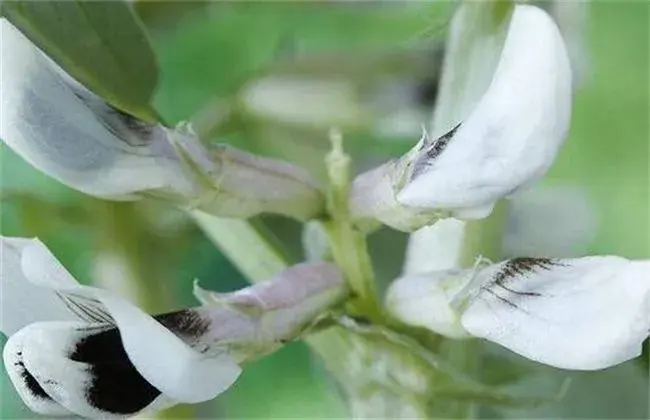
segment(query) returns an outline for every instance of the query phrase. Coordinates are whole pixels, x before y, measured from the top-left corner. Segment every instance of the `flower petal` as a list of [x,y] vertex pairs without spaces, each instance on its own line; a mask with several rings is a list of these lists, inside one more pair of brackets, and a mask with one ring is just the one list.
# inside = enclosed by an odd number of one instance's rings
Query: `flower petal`
[[32,411],[40,414],[52,416],[61,416],[74,414],[54,400],[43,388],[30,372],[26,369],[23,354],[23,344],[28,330],[25,328],[12,335],[6,343],[3,352],[3,359],[4,365],[10,379],[22,400],[28,407]]
[[[35,241],[23,249],[22,268],[26,277],[35,284],[53,287],[59,292],[75,299],[87,299],[92,309],[107,315],[112,323],[118,328],[125,351],[138,372],[153,385],[169,397],[179,401],[192,403],[211,399],[225,390],[236,380],[242,369],[226,354],[202,354],[194,350],[173,333],[153,318],[128,302],[107,291],[87,286],[61,286],[55,281],[65,270],[56,260],[41,242]],[[46,264],[37,263],[48,260],[52,262]],[[57,271],[51,268],[58,265]]]
[[128,137],[122,138],[129,121],[123,121],[118,111],[108,112],[108,106],[98,107],[101,99],[89,100],[90,93],[80,94],[80,86],[70,84],[69,79],[61,75],[61,71],[6,19],[0,19],[3,56],[11,58],[1,61],[0,91],[2,114],[0,125],[0,136],[4,142],[32,165],[63,183],[88,194],[105,197],[119,197],[137,191],[164,187],[171,178],[152,154],[147,144]]
[[[414,162],[413,176],[396,197],[401,204],[420,208],[443,209],[461,209],[473,217],[484,215],[494,201],[534,182],[544,174],[554,159],[568,131],[571,109],[571,72],[566,49],[560,33],[552,18],[538,7],[517,4],[514,11],[502,55],[491,85],[474,110],[461,124],[457,125],[446,134],[422,149],[419,156]],[[474,207],[482,208],[481,212],[469,212]]]
[[99,293],[95,292],[95,296],[106,306],[119,329],[124,347],[131,361],[143,376],[167,395],[179,401],[192,403],[204,401],[214,398],[232,385],[241,372],[241,368],[226,353],[208,356],[195,351],[155,320],[134,306],[123,300],[104,292]]
[[166,399],[169,406],[173,403],[139,374],[123,349],[119,332],[111,326],[102,325],[90,326],[84,323],[58,322],[35,323],[22,330],[24,366],[48,395],[71,411],[79,415],[96,418],[130,415],[145,411],[152,405],[159,406],[160,400]]
[[[22,253],[25,248],[33,243],[34,239],[0,237],[0,331],[9,336],[30,323],[49,320],[75,320],[79,319],[57,295],[50,287],[44,288],[34,284],[27,279],[23,273],[21,263]],[[52,275],[49,279],[53,286],[59,285],[76,287],[78,283],[67,273],[56,270],[60,265],[56,260],[52,265],[50,260],[32,261],[33,264],[43,264],[44,271],[52,270]]]
[[561,368],[585,370],[601,369],[634,358],[640,354],[642,343],[650,333],[650,261],[632,261],[612,256],[573,259],[517,258],[488,267],[478,273],[477,284],[481,285],[462,316],[462,325],[472,334],[495,342],[530,359]]
[[409,238],[403,270],[403,275],[406,275],[460,268],[461,257],[463,244],[466,234],[466,222],[451,218],[447,218],[438,221],[433,225],[424,227],[411,234]]
[[460,314],[451,304],[456,294],[460,292],[471,279],[471,270],[446,270],[408,275],[397,279],[391,284],[386,296],[386,306],[391,314],[406,324],[426,328],[437,333],[454,338],[466,338],[471,336],[460,323]]

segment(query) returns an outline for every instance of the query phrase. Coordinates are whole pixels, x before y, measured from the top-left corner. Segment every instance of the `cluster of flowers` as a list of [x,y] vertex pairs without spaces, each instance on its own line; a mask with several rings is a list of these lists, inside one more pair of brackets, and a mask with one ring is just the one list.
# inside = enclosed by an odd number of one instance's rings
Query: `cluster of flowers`
[[[237,379],[243,362],[270,352],[302,333],[318,315],[346,298],[347,286],[339,269],[332,262],[316,261],[293,266],[268,281],[227,295],[194,289],[203,306],[152,317],[111,292],[78,284],[37,239],[1,238],[1,330],[10,337],[2,353],[7,371],[22,400],[35,412],[47,415],[75,414],[84,416],[131,415],[183,402],[195,403],[216,397]],[[280,214],[304,221],[321,217],[326,212],[324,194],[309,173],[286,162],[260,157],[226,146],[203,145],[187,126],[171,129],[121,113],[69,77],[6,20],[2,19],[1,139],[33,166],[72,188],[105,199],[131,200],[152,197],[222,217],[246,218],[264,212]],[[445,218],[485,218],[498,200],[526,189],[548,171],[568,132],[571,108],[571,70],[564,41],[553,19],[537,7],[521,5],[514,8],[502,54],[488,89],[470,114],[438,139],[425,134],[408,153],[355,178],[350,193],[350,213],[360,230],[380,223],[410,232]],[[456,339],[475,337],[488,339],[536,361],[567,369],[600,369],[637,357],[650,329],[650,261],[630,261],[613,255],[573,259],[551,258],[517,258],[495,263],[480,262],[475,266],[409,274],[393,282],[386,295],[386,311],[399,320]]]

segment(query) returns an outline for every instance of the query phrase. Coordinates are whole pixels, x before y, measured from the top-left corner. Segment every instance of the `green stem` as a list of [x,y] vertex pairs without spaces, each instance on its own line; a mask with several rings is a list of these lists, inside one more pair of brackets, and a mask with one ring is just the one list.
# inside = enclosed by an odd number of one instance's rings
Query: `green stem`
[[326,158],[327,170],[330,182],[330,189],[328,199],[328,209],[331,218],[323,224],[328,233],[331,250],[334,259],[346,276],[353,294],[349,308],[351,312],[363,315],[372,320],[380,320],[382,312],[378,303],[375,287],[375,278],[371,260],[367,248],[366,236],[355,228],[352,222],[349,209],[350,177],[350,157],[343,151],[342,138],[338,132],[331,132],[332,150]]
[[246,220],[223,218],[216,217],[198,210],[194,210],[189,212],[199,226],[215,244],[233,263],[248,280],[254,283],[268,279],[276,275],[288,266],[288,258],[268,243],[263,232]]

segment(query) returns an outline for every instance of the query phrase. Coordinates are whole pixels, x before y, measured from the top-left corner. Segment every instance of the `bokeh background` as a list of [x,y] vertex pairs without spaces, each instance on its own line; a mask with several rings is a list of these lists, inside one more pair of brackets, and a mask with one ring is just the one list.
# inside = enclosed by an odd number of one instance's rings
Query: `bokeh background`
[[[154,106],[170,125],[201,113],[204,121],[222,120],[213,137],[260,154],[282,157],[310,168],[317,175],[322,175],[328,123],[335,121],[343,128],[348,149],[353,153],[358,170],[407,150],[419,137],[419,124],[429,121],[446,27],[455,6],[448,2],[372,3],[233,2],[223,3],[136,2],[154,47],[161,72]],[[594,1],[589,4],[585,30],[585,78],[575,97],[574,116],[569,140],[543,185],[576,187],[587,196],[596,221],[582,253],[615,254],[631,258],[650,258],[649,96],[650,6],[644,1]],[[118,245],[133,262],[149,296],[140,296],[152,311],[162,312],[197,304],[191,294],[191,282],[197,277],[207,287],[226,292],[246,284],[238,272],[183,214],[158,203],[106,203],[84,196],[44,176],[1,144],[1,234],[11,236],[39,236],[81,282],[104,281],[105,271],[97,255]],[[648,357],[597,373],[572,373],[533,365],[518,357],[488,346],[485,376],[496,385],[512,381],[513,392],[552,396],[567,376],[574,380],[564,400],[530,411],[485,408],[484,417],[516,417],[648,418]],[[171,417],[322,418],[345,417],[345,407],[335,385],[302,343],[292,343],[277,353],[250,365],[235,386],[217,399],[199,406],[175,409]],[[379,276],[389,279],[399,272],[406,236],[384,231],[372,237],[373,251],[380,261]],[[33,416],[22,404],[2,370],[0,374],[0,418],[27,418]],[[310,81],[307,88],[275,84],[257,108],[243,106],[258,82],[273,76]],[[299,258],[300,252],[298,240],[299,226],[289,221],[271,217],[265,221]],[[119,279],[106,286],[130,291]],[[582,216],[576,213],[575,223],[580,225]]]

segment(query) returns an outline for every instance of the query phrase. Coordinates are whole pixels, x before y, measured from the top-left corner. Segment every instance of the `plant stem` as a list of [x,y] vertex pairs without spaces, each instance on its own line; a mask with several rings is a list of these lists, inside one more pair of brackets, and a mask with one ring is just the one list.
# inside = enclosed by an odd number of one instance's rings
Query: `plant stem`
[[370,257],[368,253],[365,235],[354,228],[350,215],[349,206],[350,180],[350,158],[343,150],[343,143],[340,133],[332,131],[330,135],[332,143],[332,149],[326,159],[327,172],[329,177],[330,185],[328,200],[328,209],[331,218],[323,224],[329,235],[329,242],[334,259],[346,276],[353,294],[350,305],[350,311],[376,321],[381,319],[381,310],[377,300],[377,294],[375,288],[375,278]]
[[254,283],[268,279],[276,275],[288,266],[288,260],[282,253],[270,245],[262,232],[246,220],[216,217],[198,210],[194,210],[189,212],[199,226],[217,246],[233,263],[248,280]]

